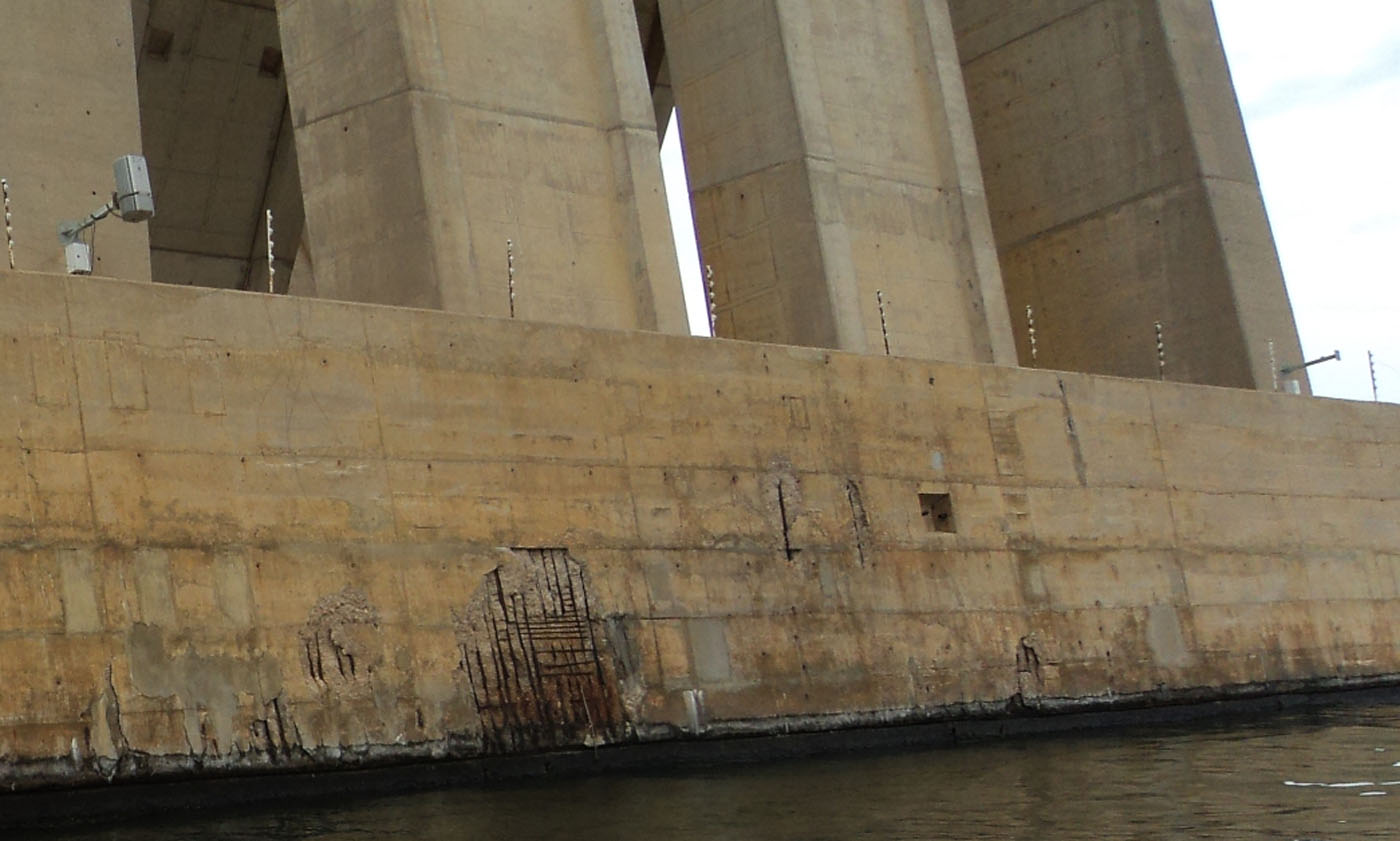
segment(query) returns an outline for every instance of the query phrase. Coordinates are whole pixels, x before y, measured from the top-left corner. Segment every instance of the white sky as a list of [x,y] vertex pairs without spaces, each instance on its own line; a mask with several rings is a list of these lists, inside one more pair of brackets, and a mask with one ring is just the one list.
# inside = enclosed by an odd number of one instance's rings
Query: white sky
[[1400,132],[1400,0],[1215,0],[1217,15],[1237,89],[1305,353],[1312,359],[1340,348],[1343,361],[1323,363],[1310,371],[1315,394],[1369,400],[1372,394],[1365,352],[1375,351],[1380,399],[1400,403],[1400,264],[1395,259],[1400,243],[1400,174],[1396,155]]
[[[1366,351],[1375,351],[1380,400],[1400,403],[1400,204],[1400,0],[1215,0],[1217,14],[1306,356],[1310,359],[1342,350],[1342,362],[1326,362],[1310,369],[1315,394],[1364,400],[1373,398]],[[693,331],[709,333],[674,121],[661,150]]]

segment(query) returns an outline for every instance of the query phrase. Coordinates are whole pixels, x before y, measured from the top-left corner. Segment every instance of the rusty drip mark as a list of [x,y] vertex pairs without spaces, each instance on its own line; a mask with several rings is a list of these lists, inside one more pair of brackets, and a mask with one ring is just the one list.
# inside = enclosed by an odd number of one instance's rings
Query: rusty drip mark
[[303,645],[308,673],[314,680],[319,680],[316,671],[316,666],[312,651],[312,644],[311,640],[303,640]]
[[271,702],[277,727],[278,740],[284,757],[290,757],[292,753],[291,745],[288,742],[286,734],[286,725],[280,703],[280,696],[272,698]]
[[882,290],[876,290],[877,302],[879,311],[881,328],[885,355],[887,356],[891,355],[887,317],[886,302]]
[[1077,478],[1081,486],[1087,487],[1087,469],[1079,437],[1068,399],[1065,385],[1062,377],[1057,379],[1067,431],[1072,450],[1073,462]]
[[866,566],[866,545],[868,538],[870,526],[867,514],[864,508],[861,491],[858,483],[853,480],[847,480],[847,492],[848,502],[851,510],[852,526],[859,564],[862,568]]
[[217,739],[212,737],[209,732],[207,717],[201,713],[198,724],[202,753],[206,755],[210,754],[219,755],[219,748]]
[[131,748],[124,731],[120,701],[114,685],[112,664],[106,666],[104,674],[109,703],[106,713],[108,728],[113,742],[118,754],[118,766]]
[[788,561],[793,561],[800,550],[793,547],[791,543],[790,524],[788,519],[784,487],[780,478],[777,483],[777,492],[783,539],[784,554]]
[[269,721],[265,718],[259,718],[252,721],[249,726],[251,736],[254,740],[261,738],[265,746],[265,750],[270,760],[275,762],[278,756]]
[[1019,639],[1017,657],[1017,668],[1019,673],[1031,675],[1037,683],[1043,682],[1041,662],[1037,652],[1032,643],[1031,639],[1027,637]]

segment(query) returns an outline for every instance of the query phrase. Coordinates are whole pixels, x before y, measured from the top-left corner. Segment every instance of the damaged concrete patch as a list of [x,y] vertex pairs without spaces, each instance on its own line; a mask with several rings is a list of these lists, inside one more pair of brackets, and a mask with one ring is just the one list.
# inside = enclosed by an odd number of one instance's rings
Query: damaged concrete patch
[[338,593],[323,596],[315,604],[300,635],[305,651],[305,667],[311,679],[324,690],[334,683],[342,684],[366,680],[377,663],[379,648],[370,638],[379,626],[379,615],[364,592],[347,587]]
[[481,718],[483,748],[489,752],[510,752],[576,745],[595,745],[619,740],[626,732],[615,659],[606,645],[589,594],[584,566],[563,549],[513,550],[506,562],[486,575],[481,587],[456,619],[463,671],[467,674],[472,699]]
[[[173,651],[161,629],[147,624],[136,624],[128,634],[127,643],[132,682],[135,691],[150,698],[173,698],[175,707],[183,712],[185,736],[190,754],[218,756],[240,749],[235,727],[240,693],[251,695],[276,713],[282,689],[282,677],[279,664],[271,658],[261,655],[245,658],[222,654],[201,654],[190,642]],[[277,754],[286,740],[279,721],[273,725],[254,723],[245,745]],[[108,704],[109,728],[114,737],[122,732],[119,708],[114,690]]]

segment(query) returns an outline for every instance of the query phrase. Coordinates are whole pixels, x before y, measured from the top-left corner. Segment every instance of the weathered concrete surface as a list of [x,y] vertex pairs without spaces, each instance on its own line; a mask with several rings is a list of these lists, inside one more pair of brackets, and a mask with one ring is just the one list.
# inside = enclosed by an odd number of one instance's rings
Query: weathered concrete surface
[[[528,323],[241,293],[7,272],[0,282],[0,456],[11,464],[0,477],[0,778],[18,788],[170,773],[314,766],[744,732],[776,732],[1033,709],[1052,710],[1380,680],[1400,674],[1395,612],[1400,561],[1400,413],[1393,407],[1182,385]],[[921,514],[936,495],[950,495],[955,532],[933,529]]]
[[463,4],[436,0],[367,0],[351,4],[282,0],[277,3],[307,219],[317,263],[315,293],[326,298],[438,308],[477,315],[509,315],[507,240],[514,242],[516,317],[600,327],[688,332],[663,191],[654,116],[631,0],[593,0],[563,4],[549,13],[530,3]]
[[685,134],[686,160],[702,257],[714,270],[717,329],[725,337],[881,353],[884,345],[877,290],[886,296],[890,350],[893,354],[953,361],[1014,363],[1014,347],[946,0],[892,4],[879,0],[661,0],[671,78]]
[[[1040,366],[1156,379],[1155,321],[1164,322],[1168,348],[1167,379],[1246,388],[1272,389],[1269,342],[1286,365],[1303,359],[1240,115],[1209,0],[1057,0],[1032,4],[1010,0],[950,0],[1012,321],[1023,326],[1025,306],[1035,307]],[[1021,361],[1031,364],[1026,328],[1016,330]]]
[[[134,56],[132,8],[126,3],[55,0],[49,3],[0,3],[0,158],[0,177],[8,180],[12,199],[17,268],[21,270],[63,272],[66,264],[56,231],[60,221],[83,218],[110,199],[114,186],[112,164],[119,156],[142,152]],[[97,274],[133,280],[150,280],[151,271],[147,226],[110,220],[98,224],[94,269]],[[0,268],[8,267],[8,256],[0,250]]]

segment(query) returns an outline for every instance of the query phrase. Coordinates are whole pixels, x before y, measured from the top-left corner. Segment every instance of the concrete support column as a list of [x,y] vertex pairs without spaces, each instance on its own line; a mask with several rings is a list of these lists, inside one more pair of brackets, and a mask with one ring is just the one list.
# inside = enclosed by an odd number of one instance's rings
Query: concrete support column
[[277,0],[309,235],[315,244],[317,295],[504,317],[509,311],[507,240],[515,256],[516,317],[612,328],[686,332],[685,312],[663,193],[652,104],[630,0],[578,0],[545,11],[526,3],[463,3],[445,0],[365,0],[353,3]]
[[[0,2],[0,159],[0,177],[8,179],[13,209],[17,269],[62,273],[66,263],[56,232],[60,221],[84,217],[110,198],[114,187],[113,162],[122,155],[142,152],[131,3],[81,0],[47,0],[41,3]],[[94,274],[133,280],[150,280],[149,240],[146,224],[125,224],[112,218],[97,224]],[[8,268],[8,258],[0,242],[0,268]]]
[[687,162],[703,259],[714,269],[719,333],[730,337],[883,353],[884,343],[876,291],[886,297],[890,352],[899,355],[961,361],[1014,363],[1014,347],[945,0],[660,0],[671,74],[685,134]]
[[[1012,0],[952,0],[951,6],[1011,312],[1035,307],[1039,366],[1135,377],[1158,377],[1155,322],[1165,325],[1168,379],[1224,386],[1270,389],[1269,342],[1283,363],[1303,358],[1237,104],[1209,0],[1066,0],[1038,5]],[[1029,341],[1018,319],[1017,338],[1022,360],[1029,363]]]

